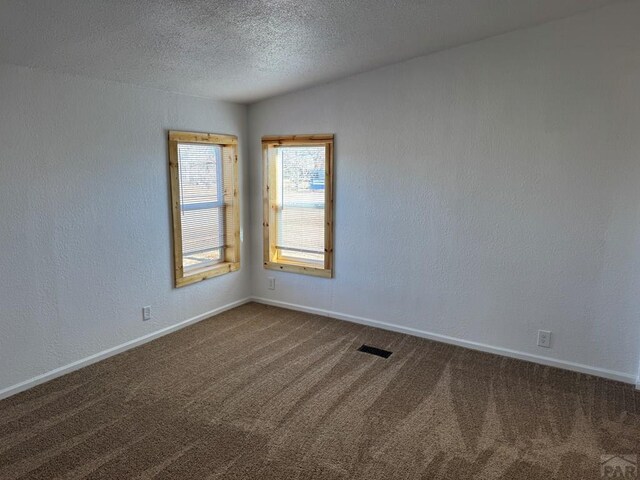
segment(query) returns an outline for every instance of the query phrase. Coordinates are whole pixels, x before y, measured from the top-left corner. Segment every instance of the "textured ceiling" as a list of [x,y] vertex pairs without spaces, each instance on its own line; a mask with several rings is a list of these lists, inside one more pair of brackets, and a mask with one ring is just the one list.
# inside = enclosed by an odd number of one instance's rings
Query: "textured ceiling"
[[0,62],[35,67],[140,85],[189,94],[242,102],[249,102],[516,29],[567,16],[614,2],[609,0],[220,0],[0,0]]

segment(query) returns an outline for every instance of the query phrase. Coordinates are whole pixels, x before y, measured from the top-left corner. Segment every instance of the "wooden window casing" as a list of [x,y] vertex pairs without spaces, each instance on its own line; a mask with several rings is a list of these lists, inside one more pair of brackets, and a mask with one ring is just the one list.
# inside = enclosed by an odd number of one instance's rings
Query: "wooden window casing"
[[[266,136],[262,138],[263,165],[263,266],[267,269],[297,273],[329,278],[333,278],[333,210],[334,206],[333,193],[333,183],[334,137],[330,134],[312,135]],[[308,261],[298,258],[286,258],[282,256],[280,248],[277,244],[279,197],[278,186],[277,153],[278,147],[317,147],[324,146],[324,176],[324,243],[321,254],[322,258],[318,261]]]
[[[170,131],[168,141],[172,211],[174,268],[174,281],[175,287],[180,287],[231,272],[239,270],[240,266],[240,211],[238,179],[238,160],[237,149],[238,141],[236,136],[205,133]],[[215,205],[223,210],[220,220],[224,244],[220,248],[223,256],[215,264],[205,266],[201,268],[185,268],[184,261],[183,240],[183,223],[184,207],[181,200],[180,170],[178,150],[179,145],[196,145],[200,144],[220,146],[221,152],[221,166],[218,170],[222,176],[222,180],[218,177],[217,181],[222,181],[222,200],[221,205]]]

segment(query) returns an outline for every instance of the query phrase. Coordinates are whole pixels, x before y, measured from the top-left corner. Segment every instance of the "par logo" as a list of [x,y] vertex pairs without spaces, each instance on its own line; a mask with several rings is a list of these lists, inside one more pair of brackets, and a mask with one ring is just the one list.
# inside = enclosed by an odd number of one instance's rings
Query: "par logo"
[[618,455],[601,455],[601,478],[606,479],[633,480],[638,479],[637,464],[637,455],[633,454],[622,454]]

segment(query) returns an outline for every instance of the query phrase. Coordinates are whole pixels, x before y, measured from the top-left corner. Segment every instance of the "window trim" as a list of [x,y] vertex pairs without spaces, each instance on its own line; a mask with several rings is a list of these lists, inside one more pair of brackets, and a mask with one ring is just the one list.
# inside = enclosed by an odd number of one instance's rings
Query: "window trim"
[[[174,286],[178,288],[231,272],[239,270],[240,266],[240,208],[239,199],[237,137],[232,135],[176,131],[168,131],[168,144],[172,214],[173,247],[174,267]],[[232,225],[223,224],[225,235],[224,258],[222,262],[191,271],[185,276],[183,265],[182,228],[180,197],[180,184],[178,154],[178,144],[214,144],[222,146],[221,169],[225,177],[224,166],[225,150],[232,155],[232,169],[231,176],[232,186],[222,185],[223,190],[233,188],[229,195],[230,201],[223,200],[225,206],[231,209]]]
[[[263,267],[268,269],[317,276],[327,278],[333,278],[333,223],[334,200],[333,196],[334,144],[334,134],[329,134],[309,135],[262,136],[263,168]],[[322,267],[314,266],[313,262],[303,262],[277,258],[276,247],[276,224],[275,219],[277,202],[274,197],[277,193],[270,188],[270,180],[275,174],[275,160],[269,156],[270,147],[285,146],[300,146],[309,145],[316,146],[320,144],[325,145],[325,226],[324,230],[325,244],[324,264]]]

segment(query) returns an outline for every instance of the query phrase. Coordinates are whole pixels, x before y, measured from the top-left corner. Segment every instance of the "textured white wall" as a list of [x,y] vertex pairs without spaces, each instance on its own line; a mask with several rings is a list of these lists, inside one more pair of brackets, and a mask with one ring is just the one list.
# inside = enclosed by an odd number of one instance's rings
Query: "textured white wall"
[[[177,290],[172,288],[172,263],[166,129],[179,129],[236,134],[246,146],[246,107],[106,82],[38,72],[34,70],[1,65],[0,76],[0,390],[101,351],[249,296],[248,249],[243,249],[243,266],[241,271]],[[153,320],[142,322],[141,306],[152,305]],[[242,218],[248,219],[247,188],[243,188],[245,211]],[[241,151],[241,172],[245,152]]]
[[[259,103],[249,109],[253,293],[259,297],[333,311],[492,346],[611,371],[632,382],[636,378],[640,346],[640,2],[630,2],[446,51]],[[261,265],[261,169],[260,138],[263,134],[336,133],[335,279],[330,280],[264,270]],[[535,346],[537,329],[554,331],[552,350]],[[267,290],[267,276],[277,277],[276,291]]]

